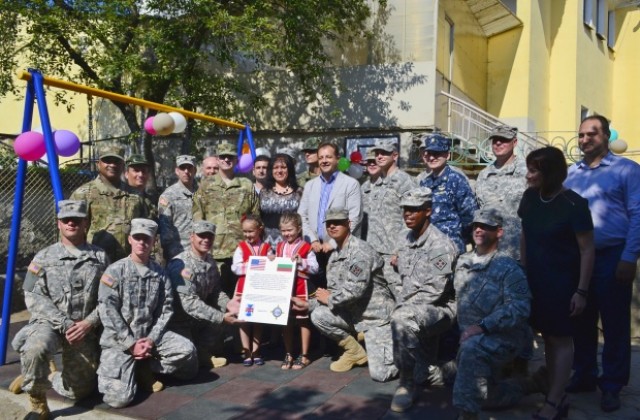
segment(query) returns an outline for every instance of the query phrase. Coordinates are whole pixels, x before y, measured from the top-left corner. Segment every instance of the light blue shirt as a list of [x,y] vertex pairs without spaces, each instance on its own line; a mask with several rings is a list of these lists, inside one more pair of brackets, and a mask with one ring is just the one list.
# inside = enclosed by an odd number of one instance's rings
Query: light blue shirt
[[640,165],[633,161],[613,154],[609,152],[601,161],[598,166],[591,168],[582,160],[569,168],[568,176],[564,184],[566,188],[570,188],[588,200],[594,226],[595,248],[600,249],[617,245],[625,244],[621,260],[635,263],[640,255]]
[[320,175],[321,184],[322,184],[321,190],[321,194],[319,202],[318,215],[317,219],[318,223],[317,229],[316,231],[318,235],[319,240],[323,241],[325,233],[324,219],[328,204],[329,200],[338,172],[336,170],[330,177],[331,178],[327,181],[324,176]]

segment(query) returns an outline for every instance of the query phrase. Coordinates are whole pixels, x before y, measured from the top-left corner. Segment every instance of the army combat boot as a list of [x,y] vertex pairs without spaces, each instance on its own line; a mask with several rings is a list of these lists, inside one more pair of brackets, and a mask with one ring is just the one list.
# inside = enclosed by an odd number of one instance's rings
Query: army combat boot
[[366,352],[362,346],[358,343],[354,337],[348,336],[337,344],[345,350],[341,357],[330,365],[330,370],[336,372],[345,372],[350,370],[355,366],[361,366],[367,363],[368,360]]
[[138,385],[142,390],[153,393],[162,391],[164,388],[164,384],[156,379],[154,374],[147,363],[140,363],[136,368],[136,380]]
[[29,394],[29,397],[31,406],[31,410],[25,418],[32,420],[45,420],[49,418],[50,414],[50,410],[47,404],[47,400],[44,391],[43,393]]
[[[9,391],[15,394],[20,394],[23,392],[22,387],[24,380],[23,375],[18,375],[10,384],[8,388]],[[49,366],[50,372],[53,373],[57,371],[57,368],[55,364],[54,360],[49,360]],[[49,380],[51,380],[51,375],[49,375]]]
[[415,384],[413,376],[413,370],[409,371],[401,371],[400,376],[399,385],[395,392],[392,400],[390,409],[392,411],[401,413],[406,411],[412,406],[415,399]]
[[202,367],[211,368],[209,367],[218,368],[223,367],[227,365],[227,359],[223,357],[217,357],[209,355],[209,353],[204,351],[198,351],[199,366]]

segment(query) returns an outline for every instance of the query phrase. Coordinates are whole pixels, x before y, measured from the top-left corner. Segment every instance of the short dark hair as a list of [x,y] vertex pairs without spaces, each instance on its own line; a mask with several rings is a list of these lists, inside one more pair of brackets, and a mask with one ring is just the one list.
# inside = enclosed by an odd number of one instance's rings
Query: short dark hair
[[607,136],[607,139],[609,139],[611,135],[609,121],[607,118],[601,115],[593,115],[585,117],[581,122],[581,126],[585,121],[592,120],[596,120],[601,122],[601,125],[603,133]]
[[254,166],[256,162],[264,161],[269,162],[270,160],[270,158],[268,156],[264,155],[258,155],[254,161]]
[[293,158],[289,155],[284,153],[276,153],[269,161],[266,177],[264,184],[264,188],[267,190],[271,190],[275,185],[275,180],[273,176],[273,169],[275,162],[279,160],[284,162],[288,170],[286,184],[290,187],[295,191],[297,191],[299,187],[296,177],[295,168],[295,162]]
[[567,176],[567,165],[565,157],[561,150],[552,146],[547,146],[542,148],[534,150],[527,156],[526,161],[527,166],[534,168],[541,172],[542,176],[541,191],[546,192],[553,192],[560,188]]
[[329,147],[333,149],[335,153],[335,156],[338,157],[340,156],[340,151],[339,146],[332,142],[322,142],[318,147],[318,153],[320,149],[327,147]]

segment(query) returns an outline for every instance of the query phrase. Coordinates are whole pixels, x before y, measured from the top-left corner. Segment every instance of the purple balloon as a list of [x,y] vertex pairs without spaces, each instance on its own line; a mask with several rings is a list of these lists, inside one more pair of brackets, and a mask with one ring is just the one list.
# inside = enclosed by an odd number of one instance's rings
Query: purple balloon
[[59,156],[67,157],[72,156],[77,153],[80,148],[80,141],[76,134],[70,131],[66,130],[56,130],[53,134],[56,151]]
[[242,154],[239,159],[238,162],[237,167],[238,171],[244,173],[248,172],[252,169],[253,165],[253,159],[250,153],[246,153],[248,154]]
[[21,134],[15,139],[13,147],[16,154],[22,159],[28,161],[35,161],[41,158],[46,153],[46,147],[44,137],[41,133],[34,131],[29,131]]

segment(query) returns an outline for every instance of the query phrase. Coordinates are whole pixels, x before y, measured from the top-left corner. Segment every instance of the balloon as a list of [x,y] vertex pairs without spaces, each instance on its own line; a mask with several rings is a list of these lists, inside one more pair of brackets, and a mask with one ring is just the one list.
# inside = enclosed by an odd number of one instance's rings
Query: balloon
[[347,158],[343,157],[341,157],[338,161],[338,170],[343,171],[344,171],[348,170],[350,166],[350,162]]
[[355,151],[350,154],[350,159],[351,163],[360,163],[362,159],[362,155],[359,151]]
[[77,153],[80,148],[80,141],[76,134],[70,131],[66,130],[58,130],[53,133],[55,148],[58,155],[66,157],[72,156]]
[[173,132],[175,125],[173,118],[169,114],[165,113],[159,113],[154,117],[152,125],[157,134],[163,136],[170,134]]
[[610,149],[613,153],[620,154],[624,153],[627,149],[628,146],[626,142],[622,139],[616,139],[616,140],[610,143],[609,146]]
[[253,165],[253,159],[250,153],[246,153],[248,154],[242,154],[239,159],[238,162],[237,167],[238,171],[244,173],[248,172],[252,169]]
[[177,112],[170,112],[169,115],[173,119],[174,123],[174,126],[173,133],[183,133],[187,126],[187,121],[185,117],[181,114]]
[[40,132],[30,131],[21,134],[16,138],[13,145],[15,153],[22,159],[28,161],[34,161],[39,159],[46,153],[46,146],[44,137]]
[[364,171],[364,167],[358,164],[353,164],[349,167],[348,172],[348,174],[352,177],[356,179],[358,179],[363,176]]
[[271,154],[267,148],[261,147],[259,148],[257,148],[255,152],[256,152],[256,157],[259,156],[266,156],[270,158],[271,156]]
[[249,144],[245,143],[242,148],[242,154],[245,154],[250,153],[250,148]]
[[618,139],[619,134],[617,130],[613,129],[610,129],[610,134],[609,141],[610,143]]
[[145,120],[144,127],[147,133],[153,136],[157,134],[153,127],[154,116],[150,116],[152,117],[149,117]]

